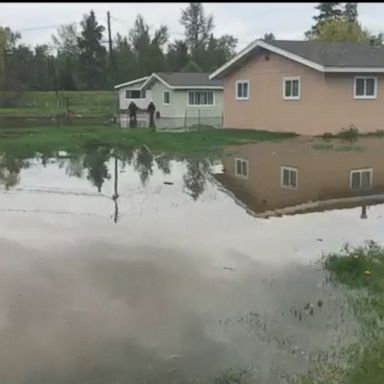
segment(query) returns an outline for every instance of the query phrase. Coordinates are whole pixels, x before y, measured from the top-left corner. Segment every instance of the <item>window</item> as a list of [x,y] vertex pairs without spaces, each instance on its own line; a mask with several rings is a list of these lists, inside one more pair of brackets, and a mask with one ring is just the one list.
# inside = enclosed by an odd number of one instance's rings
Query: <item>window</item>
[[373,171],[372,169],[361,169],[359,170],[351,170],[350,173],[350,188],[354,190],[361,189],[366,189],[371,187],[372,185]]
[[235,174],[237,177],[248,178],[249,164],[247,159],[241,158],[235,158]]
[[126,90],[126,98],[129,99],[140,99],[145,97],[142,92],[141,90]]
[[294,78],[284,78],[284,86],[283,95],[284,99],[289,100],[299,100],[300,98],[300,80],[299,76]]
[[209,106],[213,106],[214,104],[214,98],[213,91],[189,91],[188,96],[188,105],[191,106],[205,106],[203,105]]
[[377,95],[377,78],[375,77],[355,77],[354,82],[354,98],[357,99],[375,99]]
[[163,94],[163,104],[170,104],[170,92],[168,91],[164,91]]
[[245,100],[249,99],[249,93],[250,83],[247,79],[247,81],[237,81],[236,84],[236,99],[239,100]]
[[291,189],[297,189],[298,185],[298,169],[290,167],[286,167],[284,166],[282,167],[281,168],[281,187]]

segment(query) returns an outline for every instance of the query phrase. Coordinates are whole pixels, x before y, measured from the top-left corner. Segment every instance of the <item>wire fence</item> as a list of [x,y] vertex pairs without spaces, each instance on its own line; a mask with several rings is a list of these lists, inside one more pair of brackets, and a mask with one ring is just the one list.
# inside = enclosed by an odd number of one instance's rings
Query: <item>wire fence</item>
[[[208,114],[207,111],[200,113],[186,111],[184,116],[172,117],[161,117],[155,118],[155,125],[157,130],[190,130],[206,128],[218,129],[223,127],[223,113],[213,116]],[[145,128],[149,127],[149,114],[147,113],[137,114],[137,128]],[[119,119],[119,123],[122,128],[129,128],[130,126],[129,114],[120,114]]]

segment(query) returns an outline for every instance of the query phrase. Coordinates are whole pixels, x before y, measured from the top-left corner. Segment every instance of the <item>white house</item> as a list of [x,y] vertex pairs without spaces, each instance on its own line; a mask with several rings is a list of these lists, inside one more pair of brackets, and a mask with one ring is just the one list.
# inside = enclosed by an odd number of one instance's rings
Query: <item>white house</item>
[[156,126],[160,128],[189,127],[196,124],[203,125],[208,125],[218,127],[222,126],[223,108],[223,87],[220,80],[209,80],[209,73],[154,73],[150,76],[142,78],[114,86],[119,90],[119,97],[120,119],[122,125],[126,125],[128,120],[126,110],[131,101],[134,101],[141,110],[138,115],[138,120],[145,124],[148,120],[148,115],[145,111],[150,101],[155,104],[157,117],[156,122]]

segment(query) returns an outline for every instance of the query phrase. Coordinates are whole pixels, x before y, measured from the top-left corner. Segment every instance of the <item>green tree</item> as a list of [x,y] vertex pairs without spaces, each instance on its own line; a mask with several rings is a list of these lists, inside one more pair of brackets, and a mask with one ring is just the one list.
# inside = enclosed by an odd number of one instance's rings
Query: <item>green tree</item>
[[210,38],[212,32],[214,28],[213,17],[210,15],[205,15],[205,12],[202,3],[196,3],[192,2],[184,9],[183,9],[180,21],[185,29],[185,40],[192,58],[195,62],[201,66],[205,50]]
[[165,57],[163,51],[163,47],[166,43],[168,39],[168,27],[162,25],[154,32],[153,38],[150,33],[150,26],[146,24],[142,16],[138,15],[132,28],[129,33],[129,41],[133,51],[137,65],[137,75],[140,77],[145,76],[153,72],[165,70],[166,64]]
[[338,20],[331,20],[327,22],[322,24],[319,28],[317,34],[310,39],[313,40],[328,42],[362,42],[369,43],[372,45],[381,45],[383,41],[383,34],[374,35],[366,29],[365,29],[357,22],[353,22],[349,21],[345,18]]
[[184,40],[177,40],[172,43],[168,45],[168,51],[166,56],[167,66],[167,70],[174,72],[180,71],[182,68],[186,66],[189,60],[188,47]]
[[204,71],[197,63],[192,60],[189,60],[187,64],[182,68],[181,68],[180,72],[186,72],[184,73],[193,72],[204,72]]
[[311,30],[306,32],[305,35],[308,39],[315,39],[321,25],[328,22],[333,20],[337,20],[343,17],[343,11],[341,8],[341,3],[337,2],[321,2],[314,8],[319,11],[319,14],[314,16],[313,18],[316,22],[314,26],[313,25]]
[[226,62],[232,58],[236,54],[235,50],[237,43],[237,39],[232,36],[228,35],[224,35],[219,38],[215,38],[212,33],[208,42],[207,47],[202,60],[201,59],[201,64],[204,70],[210,72],[219,67]]
[[358,3],[354,2],[347,2],[346,4],[345,2],[344,14],[345,18],[350,22],[357,22],[358,20],[358,11],[357,9]]
[[135,56],[131,46],[128,41],[127,37],[117,34],[114,44],[114,55],[116,66],[116,71],[114,79],[116,83],[120,83],[131,80],[135,79],[139,76],[137,68],[137,65]]
[[106,48],[102,45],[103,33],[105,28],[97,22],[95,14],[92,9],[89,15],[85,15],[81,23],[82,30],[80,35],[77,39],[79,50],[79,70],[80,76],[85,88],[91,90],[104,89],[106,86]]

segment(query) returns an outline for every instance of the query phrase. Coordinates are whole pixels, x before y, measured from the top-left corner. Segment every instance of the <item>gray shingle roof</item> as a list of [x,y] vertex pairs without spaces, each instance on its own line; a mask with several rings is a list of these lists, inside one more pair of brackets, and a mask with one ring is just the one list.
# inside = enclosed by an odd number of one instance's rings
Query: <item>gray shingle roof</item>
[[274,46],[280,48],[314,62],[325,66],[338,67],[384,67],[384,47],[375,47],[365,43],[346,43],[330,42],[308,41],[299,41],[278,40],[268,43]]
[[182,87],[195,87],[193,86],[201,87],[206,86],[211,87],[215,86],[222,87],[222,82],[219,80],[209,80],[209,73],[203,73],[181,72],[156,72],[157,77],[158,76],[171,86]]

